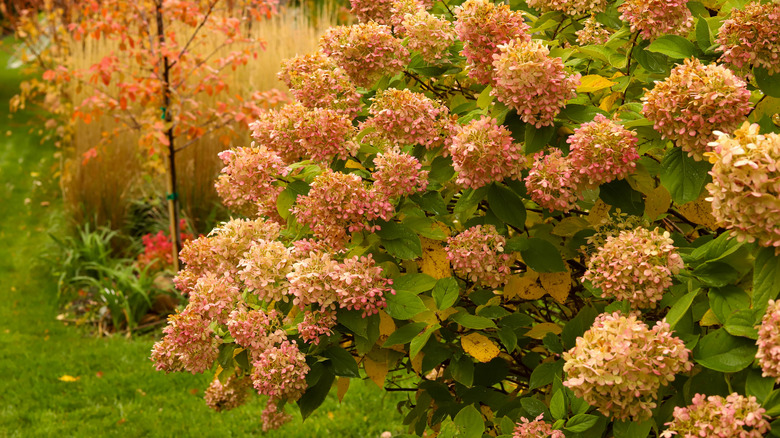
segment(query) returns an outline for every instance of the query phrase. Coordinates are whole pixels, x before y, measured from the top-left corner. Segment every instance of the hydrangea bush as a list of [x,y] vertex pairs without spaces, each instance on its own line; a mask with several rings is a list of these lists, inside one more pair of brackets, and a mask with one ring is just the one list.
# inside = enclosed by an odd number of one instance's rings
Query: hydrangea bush
[[280,74],[296,101],[268,112],[252,123],[252,140],[220,155],[225,164],[215,186],[235,218],[183,247],[177,285],[190,303],[172,318],[151,355],[158,370],[214,374],[205,401],[216,410],[236,408],[254,391],[264,398],[265,408],[257,417],[265,430],[281,427],[297,408],[305,418],[318,408],[337,381],[342,392],[350,379],[368,379],[388,390],[409,392],[401,406],[410,436],[635,438],[685,436],[751,437],[780,432],[780,363],[780,114],[780,42],[777,37],[778,2],[653,0],[601,1],[351,1],[357,23],[332,29],[323,36],[319,51],[284,61]]

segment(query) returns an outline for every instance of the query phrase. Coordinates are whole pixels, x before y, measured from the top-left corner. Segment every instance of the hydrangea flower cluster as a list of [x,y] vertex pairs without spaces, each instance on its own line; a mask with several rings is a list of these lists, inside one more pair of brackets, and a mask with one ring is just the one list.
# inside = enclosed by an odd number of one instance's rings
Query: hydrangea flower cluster
[[320,44],[322,51],[336,62],[358,86],[369,86],[384,75],[392,75],[402,70],[409,61],[409,52],[404,48],[400,39],[394,37],[391,32],[390,27],[372,21],[349,26],[340,26],[331,28],[321,37]]
[[278,77],[290,90],[295,99],[308,108],[328,108],[344,114],[352,120],[362,108],[361,97],[355,86],[343,70],[339,67],[329,58],[320,52],[298,56],[283,61]]
[[306,364],[305,357],[300,351],[295,341],[284,341],[280,344],[261,351],[254,352],[253,359],[253,369],[251,377],[253,385],[259,394],[275,398],[286,398],[294,400],[300,398],[307,388],[305,377],[310,367]]
[[223,324],[227,322],[229,314],[241,300],[241,292],[231,279],[223,276],[218,276],[212,273],[208,274],[198,279],[189,297],[188,310],[193,312],[209,320],[213,320]]
[[596,287],[602,290],[604,295],[620,300],[628,300],[632,308],[655,308],[657,301],[661,300],[665,290],[672,285],[672,276],[678,273],[684,266],[682,259],[676,251],[669,233],[665,231],[661,233],[658,229],[651,231],[643,227],[630,231],[621,231],[618,236],[610,236],[588,262],[588,268],[583,277]]
[[631,32],[639,31],[643,39],[653,40],[663,35],[684,35],[693,25],[693,17],[687,6],[688,0],[628,0],[617,9],[621,12],[620,19],[629,23]]
[[271,430],[277,429],[288,422],[292,420],[292,415],[288,414],[283,410],[279,410],[279,400],[275,398],[269,398],[264,409],[261,414],[262,430],[265,432]]
[[735,131],[733,137],[721,133],[717,141],[712,144],[714,151],[707,154],[714,166],[710,173],[714,181],[706,186],[710,196],[706,199],[712,203],[712,214],[719,223],[729,229],[739,241],[758,242],[761,246],[780,247],[780,177],[778,166],[780,159],[780,135],[772,133],[761,136],[758,124],[750,125],[746,122],[741,128]]
[[606,10],[607,0],[589,0],[584,2],[573,0],[554,0],[550,1],[538,0],[527,0],[528,6],[544,12],[555,11],[560,11],[567,15],[571,16],[603,12]]
[[287,274],[292,271],[292,265],[295,260],[290,250],[279,241],[261,240],[252,244],[239,263],[240,270],[238,276],[249,291],[255,294],[259,299],[269,301],[280,301],[285,299],[288,292],[286,278]]
[[659,388],[673,381],[677,373],[690,370],[693,366],[689,359],[690,351],[686,349],[682,340],[673,336],[669,324],[661,320],[651,329],[634,314],[626,316],[616,312],[602,314],[597,317],[592,326],[583,336],[577,338],[575,347],[563,353],[564,371],[568,378],[563,384],[605,415],[620,420],[642,421],[651,417]]
[[391,88],[378,91],[369,109],[370,118],[366,120],[364,127],[373,127],[383,136],[395,144],[402,145],[409,145],[420,144],[430,148],[442,145],[449,137],[453,129],[453,123],[450,119],[448,110],[446,106],[434,101],[422,94],[405,89],[401,90]]
[[723,52],[721,59],[739,69],[748,68],[754,66],[765,68],[769,73],[775,75],[780,73],[780,29],[777,25],[780,20],[780,2],[776,1],[762,2],[755,1],[749,3],[742,9],[734,9],[731,13],[731,17],[723,23],[719,31],[718,36],[715,42],[720,45],[716,50]]
[[591,15],[582,22],[583,28],[574,33],[577,35],[577,44],[584,46],[606,44],[607,40],[609,39],[610,33],[602,24],[597,21],[595,16]]
[[641,98],[644,102],[642,112],[646,117],[654,123],[654,128],[666,138],[673,140],[698,161],[710,149],[706,146],[715,139],[714,131],[730,132],[741,124],[752,108],[749,101],[751,93],[746,87],[746,83],[725,67],[714,64],[704,65],[696,59],[686,59],[683,64],[675,67],[664,81],[656,83],[655,87]]
[[339,173],[326,168],[324,172],[317,176],[312,183],[309,195],[298,195],[297,205],[293,207],[292,212],[301,224],[310,226],[313,234],[335,248],[341,248],[348,237],[347,233],[365,230],[372,232],[378,228],[365,223],[380,218],[386,220],[392,215],[394,208],[381,193],[368,189],[362,179],[358,175]]
[[494,55],[499,53],[498,46],[515,39],[522,41],[530,41],[529,26],[524,23],[522,12],[510,10],[509,5],[497,5],[489,0],[468,0],[454,10],[456,19],[455,32],[464,45],[461,54],[467,58],[470,68],[469,75],[484,84],[492,83],[492,76]]
[[558,57],[549,57],[549,51],[541,42],[516,39],[499,46],[500,53],[494,55],[493,65],[495,69],[493,77],[495,82],[492,94],[500,101],[511,107],[515,108],[524,122],[535,125],[537,128],[553,124],[553,119],[565,105],[567,100],[574,97],[581,78],[579,73],[569,74],[565,71],[562,59]]
[[350,0],[351,8],[350,12],[358,18],[362,22],[368,22],[373,21],[380,24],[387,25],[392,24],[393,16],[393,4],[396,0]]
[[280,327],[279,314],[274,310],[265,311],[260,309],[249,310],[243,307],[239,307],[231,313],[227,325],[229,333],[235,340],[237,344],[245,348],[250,349],[253,353],[265,350],[286,340],[286,334]]
[[725,398],[716,395],[707,397],[703,394],[697,394],[693,396],[692,404],[687,407],[674,407],[673,420],[665,425],[670,427],[661,434],[661,438],[670,438],[676,436],[684,438],[712,437],[723,438],[762,438],[770,429],[769,421],[765,417],[765,409],[761,407],[754,396],[745,397],[735,392]]
[[593,121],[581,125],[567,140],[570,145],[571,152],[568,156],[572,166],[579,171],[582,182],[595,186],[615,180],[625,178],[635,167],[635,163],[639,158],[636,148],[637,136],[635,132],[626,129],[621,125],[601,114],[597,114]]
[[228,377],[224,384],[216,377],[205,391],[204,398],[207,405],[212,409],[216,411],[224,411],[233,409],[244,404],[249,394],[248,390],[252,387],[252,383],[250,379],[244,376],[238,376],[234,374]]
[[329,336],[332,332],[332,328],[337,324],[336,313],[329,309],[324,310],[308,311],[304,311],[304,319],[297,326],[300,337],[306,342],[314,344],[319,344],[321,336]]
[[193,374],[201,373],[209,369],[217,358],[219,351],[218,347],[219,341],[210,325],[210,321],[205,319],[200,315],[186,309],[180,313],[172,315],[168,319],[168,324],[163,330],[164,337],[153,346],[151,357],[157,370],[163,370],[167,372],[187,371]]
[[456,181],[459,185],[475,189],[508,178],[519,179],[521,171],[525,166],[525,158],[523,154],[521,145],[514,143],[510,132],[492,117],[484,116],[479,119],[474,119],[467,124],[459,128],[449,147],[449,152],[452,156],[453,166],[458,175]]
[[428,171],[421,170],[422,164],[413,156],[396,150],[392,150],[387,152],[380,154],[373,160],[377,169],[371,174],[375,180],[373,189],[382,194],[388,199],[395,199],[403,196],[407,196],[425,190],[428,184]]
[[477,225],[466,230],[453,237],[448,238],[445,250],[455,272],[459,276],[466,278],[475,283],[493,288],[497,288],[506,283],[511,275],[511,266],[513,259],[511,255],[504,253],[506,239],[498,233],[494,225]]
[[251,124],[252,136],[261,145],[271,149],[288,162],[294,162],[305,158],[322,162],[329,162],[335,157],[346,159],[357,152],[359,145],[353,140],[356,133],[350,118],[336,110],[325,108],[309,109],[299,103],[287,104],[280,109],[266,112],[256,121]]
[[758,341],[757,339],[758,350],[756,358],[763,371],[762,375],[765,377],[773,377],[780,383],[780,301],[770,300],[766,311],[758,328]]
[[512,438],[566,438],[562,431],[558,430],[554,430],[550,424],[543,421],[544,414],[541,414],[534,419],[536,420],[530,421],[526,417],[521,417],[521,422],[517,423]]
[[419,52],[423,59],[429,63],[434,64],[441,59],[450,45],[454,42],[455,38],[454,28],[448,20],[438,17],[424,10],[420,10],[413,14],[406,14],[402,23],[407,41],[407,49]]
[[220,174],[215,185],[218,194],[222,200],[223,204],[240,213],[250,216],[259,214],[274,218],[278,217],[276,206],[277,199],[283,188],[273,184],[278,176],[287,176],[289,169],[278,155],[264,146],[257,147],[253,144],[250,148],[237,148],[224,151],[218,155],[225,165]]
[[524,181],[530,198],[542,208],[546,208],[551,212],[557,210],[567,212],[576,207],[579,196],[580,183],[578,173],[573,167],[568,157],[564,157],[560,149],[554,149],[546,156],[542,150],[534,155],[534,161],[528,174]]

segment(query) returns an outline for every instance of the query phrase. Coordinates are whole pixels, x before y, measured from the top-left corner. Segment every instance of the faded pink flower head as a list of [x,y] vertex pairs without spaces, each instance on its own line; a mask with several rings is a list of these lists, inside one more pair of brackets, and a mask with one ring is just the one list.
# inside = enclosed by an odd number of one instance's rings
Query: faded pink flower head
[[412,11],[418,9],[423,10],[431,6],[433,0],[350,0],[352,8],[351,13],[355,15],[362,22],[366,22],[373,21],[385,25],[397,25],[406,12],[413,13]]
[[[245,376],[238,376],[231,374],[223,384],[218,378],[215,378],[205,392],[204,397],[207,405],[212,409],[216,411],[223,411],[230,410],[245,404],[252,384],[251,380]],[[229,372],[223,370],[223,374]]]
[[493,288],[497,288],[506,283],[511,275],[511,266],[513,259],[511,255],[504,252],[506,243],[506,239],[498,233],[494,225],[476,225],[452,237],[448,238],[445,250],[455,272],[459,276],[481,285]]
[[203,318],[203,316],[185,309],[183,312],[169,316],[167,325],[163,330],[164,338],[153,346],[151,359],[155,362],[156,369],[170,372],[186,370],[194,374],[203,372],[209,369],[217,358],[219,351],[218,347],[220,342],[210,327],[211,321]]
[[751,94],[744,81],[736,76],[728,69],[716,64],[704,65],[696,58],[685,59],[684,64],[676,66],[664,81],[656,83],[654,88],[641,97],[644,102],[642,112],[646,117],[654,123],[654,128],[666,138],[674,141],[691,156],[697,160],[701,160],[704,153],[710,150],[708,144],[715,139],[714,131],[730,132],[740,125],[752,108],[749,100]]
[[567,212],[576,207],[576,203],[579,199],[580,181],[579,176],[568,157],[564,157],[560,149],[554,149],[546,156],[543,151],[537,152],[528,175],[524,180],[530,198],[540,206],[552,212],[557,210]]
[[595,186],[615,180],[624,178],[632,172],[639,157],[636,149],[637,139],[636,133],[626,129],[621,125],[601,114],[597,114],[593,121],[581,125],[567,140],[570,145],[571,151],[568,157],[573,168],[578,171],[583,182]]
[[415,157],[406,153],[396,150],[392,150],[384,153],[380,153],[373,161],[377,169],[372,174],[375,181],[373,189],[382,194],[389,199],[395,199],[413,194],[425,190],[428,184],[428,171],[421,170],[422,165]]
[[765,377],[773,377],[780,384],[780,301],[769,300],[766,311],[758,328],[758,341],[757,339],[758,350],[756,358],[763,371],[762,375]]
[[290,250],[281,243],[277,241],[261,240],[254,242],[239,262],[240,269],[238,276],[250,292],[254,293],[259,299],[266,301],[283,301],[287,299],[287,287],[286,276],[292,269],[292,265],[295,259]]
[[364,317],[377,313],[379,309],[386,307],[386,295],[395,293],[391,287],[392,281],[384,277],[382,268],[377,265],[370,254],[362,257],[356,256],[347,259],[335,266],[329,274],[329,284],[333,291],[340,307],[347,309],[361,310]]
[[283,408],[279,410],[279,399],[271,397],[269,398],[265,407],[261,414],[262,430],[265,432],[272,430],[278,429],[285,424],[292,420],[292,415],[286,413]]
[[705,187],[711,196],[706,199],[712,203],[712,214],[719,224],[731,230],[738,240],[752,242],[757,241],[759,245],[780,248],[780,170],[777,165],[780,161],[780,135],[772,133],[761,135],[757,124],[750,125],[746,122],[741,128],[735,131],[733,137],[722,133],[716,141],[710,144],[714,151],[707,154],[714,166],[711,173],[713,181]]
[[242,307],[235,310],[229,315],[229,319],[226,325],[230,334],[235,340],[236,344],[249,350],[254,354],[265,350],[283,342],[287,339],[285,332],[281,328],[280,316],[276,310],[265,311],[260,309],[250,310]]
[[577,44],[584,46],[587,45],[602,45],[606,43],[611,34],[603,25],[596,20],[594,15],[592,15],[583,22],[583,28],[575,32],[577,39]]
[[188,311],[199,315],[206,320],[215,321],[221,324],[226,323],[229,315],[238,304],[243,302],[239,288],[236,286],[232,280],[223,276],[218,276],[212,273],[208,274],[198,279],[189,297]]
[[446,106],[427,97],[423,94],[404,89],[389,88],[385,90],[379,90],[375,96],[369,109],[370,116],[363,125],[367,127],[373,127],[381,135],[396,145],[411,145],[420,144],[430,148],[441,146],[447,142],[453,130],[453,124]]
[[621,13],[620,19],[629,22],[631,32],[639,31],[643,39],[653,40],[663,35],[685,35],[693,25],[693,17],[687,6],[688,0],[626,0],[618,9]]
[[681,438],[698,438],[703,437],[726,438],[762,438],[770,429],[770,425],[764,410],[754,396],[746,397],[734,392],[725,398],[715,395],[707,397],[703,394],[695,394],[691,405],[684,407],[675,407],[672,421],[664,424],[669,428],[661,434],[661,438],[669,438],[677,436]]
[[420,10],[415,13],[405,15],[402,24],[405,30],[405,35],[408,49],[419,53],[426,62],[433,64],[437,63],[445,55],[447,50],[453,43],[455,39],[455,34],[453,26],[449,21],[431,14],[424,10]]
[[746,70],[753,66],[765,68],[772,75],[780,74],[780,18],[780,2],[776,1],[764,2],[753,1],[745,5],[743,9],[733,9],[730,18],[724,22],[720,28],[715,43],[720,45],[716,50],[723,52],[721,59],[741,70]]
[[525,157],[522,152],[522,145],[514,143],[511,133],[494,119],[488,116],[484,116],[479,119],[474,119],[464,126],[460,126],[449,147],[449,152],[452,156],[453,166],[457,173],[456,182],[460,185],[474,189],[506,179],[519,179],[521,172],[525,167]]
[[310,369],[306,363],[304,354],[299,350],[296,342],[285,340],[280,344],[258,352],[254,352],[253,357],[251,378],[255,389],[260,394],[275,398],[285,398],[292,401],[298,399],[305,391],[307,387],[305,377]]
[[277,199],[283,188],[273,184],[279,176],[287,176],[289,169],[281,158],[274,152],[263,146],[256,147],[253,143],[251,148],[237,148],[224,151],[218,155],[225,165],[220,174],[215,185],[218,194],[222,199],[223,204],[232,209],[247,216],[263,215],[275,219],[279,217],[276,208]]
[[549,51],[541,42],[516,39],[497,47],[500,52],[493,55],[494,77],[495,84],[491,92],[498,100],[515,109],[523,121],[538,127],[552,125],[555,117],[565,105],[568,100],[574,97],[582,75],[578,73],[570,74],[566,72],[561,58],[549,56]]
[[303,321],[298,324],[297,327],[300,337],[303,341],[317,345],[320,341],[320,336],[328,336],[332,334],[332,328],[337,324],[336,313],[330,309],[323,310],[305,311]]
[[632,308],[655,308],[658,301],[662,299],[665,290],[672,285],[672,276],[680,272],[684,264],[673,243],[668,232],[662,232],[657,229],[653,231],[643,228],[639,228],[629,231],[622,231],[616,236],[608,236],[603,246],[599,248],[588,263],[588,268],[583,277],[602,291],[604,296],[622,300],[628,300]]
[[598,316],[589,330],[576,340],[576,346],[563,354],[564,368],[567,377],[563,384],[606,416],[619,420],[643,421],[650,418],[655,407],[658,390],[675,379],[675,374],[685,371],[690,371],[693,366],[689,359],[690,352],[681,340],[673,336],[670,326],[664,321],[660,321],[651,329],[633,313],[627,316],[616,312],[611,314],[605,313]]
[[572,0],[527,0],[528,6],[545,12],[554,11],[560,11],[567,15],[576,16],[591,13],[597,13],[606,11],[607,0],[588,0],[584,1]]
[[533,421],[529,421],[526,417],[521,417],[520,422],[516,424],[512,438],[566,438],[562,431],[553,429],[552,425],[543,421],[544,414],[540,414]]

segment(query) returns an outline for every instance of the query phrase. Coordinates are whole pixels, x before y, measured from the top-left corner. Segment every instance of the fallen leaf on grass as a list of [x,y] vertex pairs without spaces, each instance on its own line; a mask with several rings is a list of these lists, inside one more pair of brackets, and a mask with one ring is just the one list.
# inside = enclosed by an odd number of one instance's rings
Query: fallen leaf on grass
[[65,382],[75,382],[81,379],[78,376],[77,377],[71,376],[66,374],[58,378],[58,380]]

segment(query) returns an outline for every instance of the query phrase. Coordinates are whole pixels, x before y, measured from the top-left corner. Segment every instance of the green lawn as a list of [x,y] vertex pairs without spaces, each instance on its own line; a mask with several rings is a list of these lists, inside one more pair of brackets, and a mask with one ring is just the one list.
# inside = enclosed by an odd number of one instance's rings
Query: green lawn
[[[148,358],[154,338],[94,338],[81,328],[65,325],[57,321],[56,284],[47,274],[39,255],[48,242],[47,231],[62,229],[61,203],[57,196],[56,184],[48,180],[57,167],[52,146],[42,145],[24,124],[30,115],[16,115],[13,120],[8,118],[7,101],[16,90],[19,81],[18,72],[5,70],[7,55],[0,53],[0,215],[0,370],[0,436],[162,436],[240,436],[261,434],[260,411],[263,406],[257,396],[245,406],[229,412],[216,413],[207,408],[201,396],[210,379],[208,375],[170,374],[156,372]],[[377,437],[385,430],[397,435],[402,432],[401,417],[394,408],[400,396],[388,396],[369,381],[355,380],[342,403],[337,402],[334,390],[319,411],[302,424],[300,417],[280,430],[266,435],[270,437]],[[57,380],[64,375],[78,377],[77,381],[69,382]],[[42,201],[49,201],[51,206],[41,206]]]

